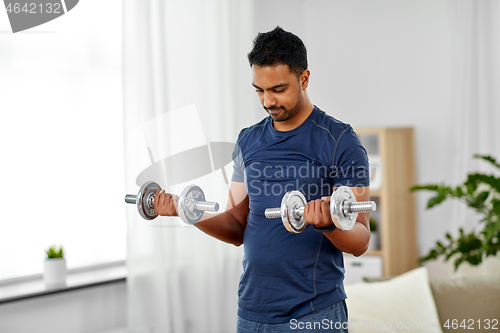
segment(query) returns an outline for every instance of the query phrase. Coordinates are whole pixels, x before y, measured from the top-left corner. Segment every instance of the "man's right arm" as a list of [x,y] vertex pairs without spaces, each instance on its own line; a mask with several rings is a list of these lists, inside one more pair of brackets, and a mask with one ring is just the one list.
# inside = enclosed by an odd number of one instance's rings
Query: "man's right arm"
[[[194,225],[204,232],[222,241],[238,246],[243,244],[243,235],[246,227],[249,210],[249,200],[244,183],[236,182],[232,182],[230,188],[228,201],[225,212],[213,214],[205,212],[200,220]],[[176,207],[177,196],[173,196],[163,191],[158,191],[155,200],[155,212],[163,216],[178,216]]]
[[222,241],[238,246],[243,244],[243,236],[247,223],[247,218],[249,211],[249,200],[244,183],[236,182],[231,182],[229,194],[229,198],[227,203],[225,212],[218,214],[205,213],[200,221],[194,225],[204,232]]

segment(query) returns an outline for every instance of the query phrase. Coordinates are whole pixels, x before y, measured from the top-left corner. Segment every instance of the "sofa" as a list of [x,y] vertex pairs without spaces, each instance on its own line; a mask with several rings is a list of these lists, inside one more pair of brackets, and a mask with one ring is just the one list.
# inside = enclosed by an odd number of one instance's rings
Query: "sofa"
[[500,332],[500,276],[484,277],[456,277],[444,279],[429,279],[428,272],[425,267],[420,267],[396,277],[363,283],[349,284],[345,286],[347,297],[347,305],[349,313],[349,332],[472,332]]

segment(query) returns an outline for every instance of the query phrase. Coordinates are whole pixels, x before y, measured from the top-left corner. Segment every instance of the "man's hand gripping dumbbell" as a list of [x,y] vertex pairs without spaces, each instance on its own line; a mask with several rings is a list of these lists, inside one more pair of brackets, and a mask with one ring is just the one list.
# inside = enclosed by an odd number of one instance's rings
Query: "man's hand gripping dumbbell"
[[129,194],[125,196],[125,201],[130,204],[136,204],[139,212],[142,217],[148,220],[152,220],[159,215],[166,216],[178,216],[187,224],[196,224],[200,219],[205,211],[217,212],[219,208],[219,204],[215,202],[209,202],[205,201],[205,197],[201,188],[195,185],[190,185],[184,189],[180,196],[173,195],[166,193],[156,182],[146,182],[140,189],[137,195],[131,195]]
[[[296,233],[301,233],[308,224],[313,224],[317,231],[324,232],[332,231],[336,228],[343,230],[348,230],[352,229],[357,219],[358,213],[366,213],[376,211],[376,205],[374,201],[357,202],[353,192],[349,187],[341,186],[333,192],[331,197],[314,200],[307,203],[306,199],[302,193],[298,191],[290,191],[285,194],[281,203],[281,207],[266,209],[265,214],[266,218],[281,218],[285,227],[289,232]],[[315,219],[311,218],[313,212],[319,212],[319,214],[315,214]]]

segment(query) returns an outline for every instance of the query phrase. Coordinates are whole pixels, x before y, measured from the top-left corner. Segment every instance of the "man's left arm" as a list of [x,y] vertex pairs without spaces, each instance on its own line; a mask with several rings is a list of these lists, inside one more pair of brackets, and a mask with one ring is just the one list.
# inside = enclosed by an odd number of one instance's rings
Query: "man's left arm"
[[[343,231],[337,228],[330,232],[324,232],[325,236],[342,252],[349,253],[358,256],[362,255],[367,250],[370,237],[369,217],[369,213],[359,213],[355,225],[351,230]],[[330,213],[330,197],[323,197],[325,198],[309,201],[304,208],[304,219],[306,223],[313,225],[319,228],[330,227],[333,223]],[[357,202],[370,200],[369,187],[350,187],[354,194]]]

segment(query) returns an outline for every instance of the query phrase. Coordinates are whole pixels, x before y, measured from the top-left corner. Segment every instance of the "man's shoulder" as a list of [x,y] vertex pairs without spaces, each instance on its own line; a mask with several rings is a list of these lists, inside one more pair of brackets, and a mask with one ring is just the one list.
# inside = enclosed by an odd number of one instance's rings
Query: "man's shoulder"
[[246,138],[249,134],[254,133],[255,135],[256,131],[264,129],[266,125],[270,120],[270,117],[266,117],[259,122],[255,124],[248,127],[242,129],[239,134],[238,137],[238,141],[240,141]]
[[319,108],[315,105],[314,116],[311,120],[316,126],[320,129],[326,130],[335,140],[337,140],[346,133],[352,132],[352,127],[351,125],[340,120],[332,116]]

